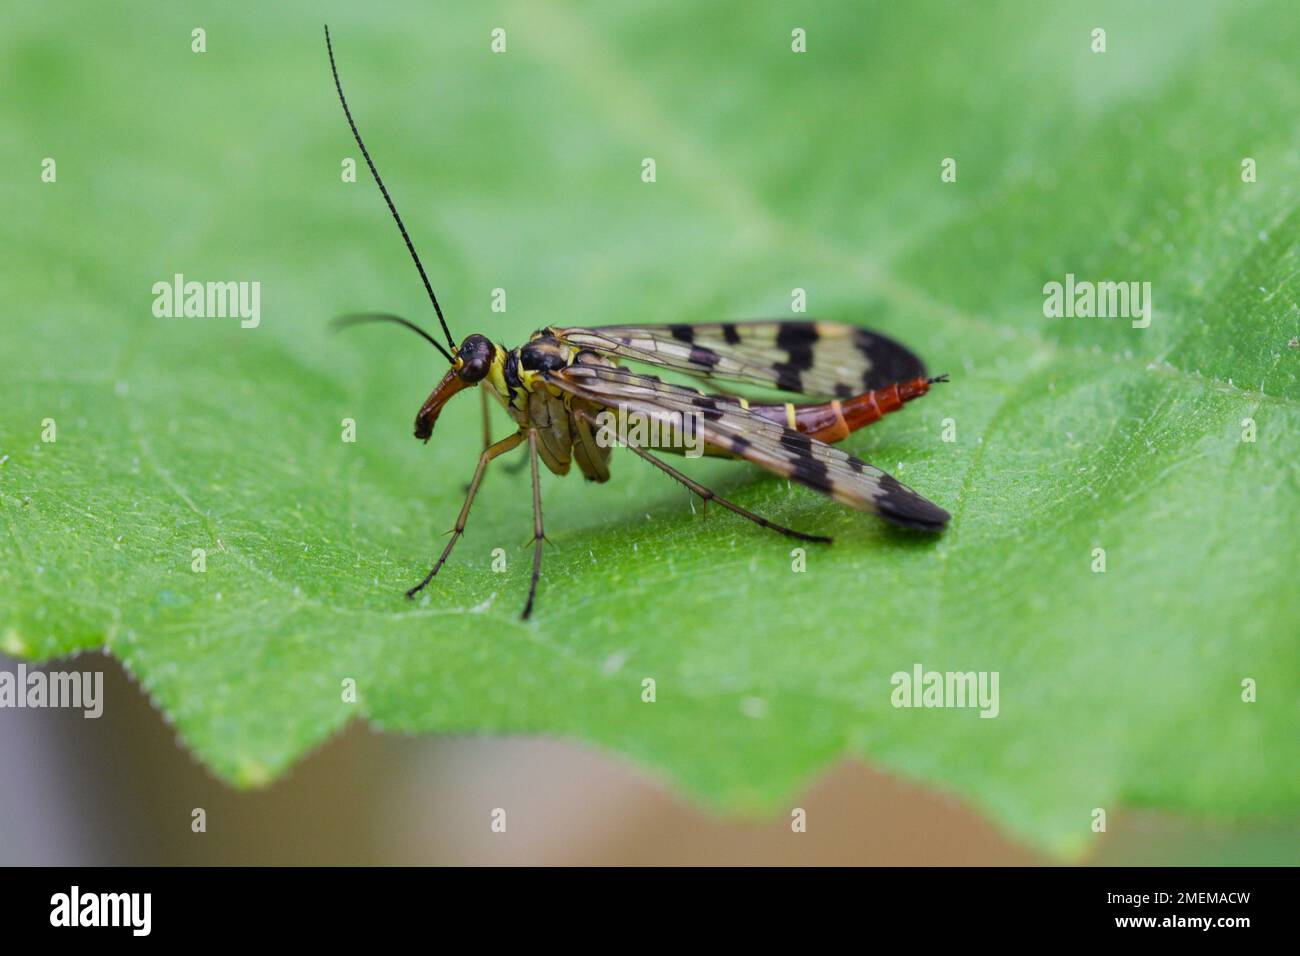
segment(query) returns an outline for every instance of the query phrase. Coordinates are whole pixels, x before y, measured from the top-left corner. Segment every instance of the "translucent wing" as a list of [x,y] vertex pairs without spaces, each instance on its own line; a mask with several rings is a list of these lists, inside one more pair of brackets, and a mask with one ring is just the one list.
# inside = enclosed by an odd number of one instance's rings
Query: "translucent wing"
[[738,401],[706,395],[690,388],[663,383],[653,376],[636,374],[624,368],[580,363],[544,375],[547,381],[570,395],[581,397],[605,408],[639,414],[665,432],[683,428],[684,416],[692,416],[708,448],[752,462],[773,473],[805,485],[855,509],[879,515],[901,526],[933,531],[942,530],[950,515],[885,472],[839,449],[747,411]]
[[907,348],[879,333],[839,323],[804,321],[758,321],[752,322],[552,329],[553,334],[565,343],[605,355],[674,369],[692,375],[806,394],[843,398],[926,375],[923,362]]

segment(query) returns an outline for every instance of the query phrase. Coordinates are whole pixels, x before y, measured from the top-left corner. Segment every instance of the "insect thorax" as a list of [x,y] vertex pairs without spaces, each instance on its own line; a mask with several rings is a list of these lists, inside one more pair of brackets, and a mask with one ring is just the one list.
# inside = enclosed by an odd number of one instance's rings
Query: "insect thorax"
[[498,346],[486,380],[508,408],[526,410],[529,395],[542,386],[544,374],[565,368],[573,362],[575,351],[572,347],[562,344],[547,329],[534,333],[527,344],[511,350]]

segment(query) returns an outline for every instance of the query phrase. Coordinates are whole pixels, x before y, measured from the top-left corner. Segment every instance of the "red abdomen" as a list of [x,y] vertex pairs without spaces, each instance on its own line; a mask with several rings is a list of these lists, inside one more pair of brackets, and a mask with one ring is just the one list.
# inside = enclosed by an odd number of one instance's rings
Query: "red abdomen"
[[900,408],[905,403],[927,393],[932,383],[947,378],[942,376],[935,379],[920,377],[867,392],[845,399],[816,404],[796,405],[791,403],[769,404],[751,404],[750,411],[772,421],[789,426],[792,420],[797,431],[824,442],[832,443]]

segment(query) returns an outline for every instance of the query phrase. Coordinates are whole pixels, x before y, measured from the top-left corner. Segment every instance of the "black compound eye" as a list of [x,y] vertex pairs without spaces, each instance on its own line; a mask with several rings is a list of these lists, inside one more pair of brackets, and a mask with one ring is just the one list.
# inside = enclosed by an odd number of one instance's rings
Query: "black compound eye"
[[469,383],[475,383],[483,379],[489,371],[493,355],[493,348],[485,336],[475,334],[467,337],[460,347],[458,355],[463,364],[459,372],[460,378]]

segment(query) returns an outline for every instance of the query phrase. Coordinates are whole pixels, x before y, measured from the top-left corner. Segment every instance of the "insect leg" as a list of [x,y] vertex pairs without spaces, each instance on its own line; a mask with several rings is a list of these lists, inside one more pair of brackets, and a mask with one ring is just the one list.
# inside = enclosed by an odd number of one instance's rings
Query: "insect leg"
[[[486,388],[480,388],[483,426],[483,447],[485,451],[492,445],[489,400],[488,392]],[[462,489],[468,493],[470,486],[467,482]]]
[[628,443],[627,447],[686,486],[701,497],[706,503],[711,500],[761,526],[785,535],[806,541],[831,543],[832,538],[825,536],[807,534],[785,527],[760,516],[728,500],[690,478],[668,464],[633,444]]
[[492,444],[490,418],[489,397],[488,392],[486,387],[480,388],[483,424],[483,446],[486,451]]
[[538,463],[537,432],[531,428],[528,432],[529,448],[529,457],[531,465],[534,518],[534,551],[533,566],[527,602],[522,613],[522,619],[526,619],[531,615],[540,574],[542,550],[544,538]]
[[[506,473],[513,476],[519,473],[528,463],[527,459],[522,458],[505,464],[502,468]],[[487,412],[487,407],[485,404],[484,408],[485,416]],[[484,392],[486,399],[486,389]]]
[[411,599],[430,582],[447,559],[454,546],[463,533],[471,506],[486,469],[488,462],[519,445],[525,437],[522,430],[484,449],[481,454],[465,500],[454,527],[451,538],[445,547],[437,561],[420,583],[407,591],[406,596]]

